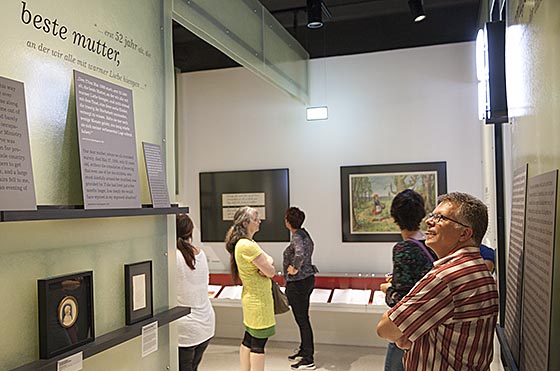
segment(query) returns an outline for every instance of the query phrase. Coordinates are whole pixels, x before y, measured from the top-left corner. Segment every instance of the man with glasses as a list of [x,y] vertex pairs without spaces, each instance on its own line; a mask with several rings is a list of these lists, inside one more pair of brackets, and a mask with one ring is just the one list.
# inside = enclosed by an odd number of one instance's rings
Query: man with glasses
[[411,290],[400,302],[384,314],[377,327],[377,332],[379,336],[396,343],[399,347],[405,350],[404,361],[405,370],[489,370],[493,354],[493,333],[496,325],[498,312],[498,295],[495,281],[488,270],[480,254],[479,246],[486,231],[488,222],[487,207],[479,200],[468,194],[456,192],[440,196],[438,205],[427,219],[426,243],[439,257],[434,266]]

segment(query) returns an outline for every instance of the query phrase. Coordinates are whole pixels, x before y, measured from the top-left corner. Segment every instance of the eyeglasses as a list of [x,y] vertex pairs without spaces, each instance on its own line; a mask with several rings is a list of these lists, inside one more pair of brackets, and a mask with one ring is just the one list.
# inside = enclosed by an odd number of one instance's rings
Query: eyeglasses
[[464,227],[471,228],[473,227],[471,227],[458,221],[444,215],[437,213],[432,213],[428,214],[428,219],[433,219],[435,223],[439,223],[442,219],[450,221],[460,225]]

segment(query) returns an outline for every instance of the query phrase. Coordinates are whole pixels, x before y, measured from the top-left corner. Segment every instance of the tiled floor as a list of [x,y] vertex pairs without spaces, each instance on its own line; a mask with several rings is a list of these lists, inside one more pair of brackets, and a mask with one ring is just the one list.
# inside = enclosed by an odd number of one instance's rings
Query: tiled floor
[[[347,346],[316,344],[316,350],[315,357],[317,370],[346,371],[383,371],[385,349],[378,348]],[[199,371],[240,370],[238,355],[240,340],[219,338],[213,340],[205,353]],[[295,362],[286,359],[298,345],[294,343],[269,341],[266,346],[265,371],[290,371],[290,365]]]
[[[381,348],[316,344],[315,358],[317,370],[342,371],[380,371],[384,370],[385,349]],[[206,351],[199,369],[201,371],[227,371],[240,369],[238,356],[240,340],[234,339],[214,338]],[[298,345],[294,343],[269,341],[266,346],[266,358],[265,371],[290,371],[290,365],[295,362],[286,359]],[[495,353],[495,360],[491,367],[492,371],[504,370],[499,364]]]

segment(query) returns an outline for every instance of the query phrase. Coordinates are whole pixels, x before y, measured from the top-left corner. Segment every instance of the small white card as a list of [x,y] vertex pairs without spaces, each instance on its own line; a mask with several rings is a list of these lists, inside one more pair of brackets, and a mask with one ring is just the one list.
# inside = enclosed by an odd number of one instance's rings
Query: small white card
[[315,303],[328,303],[328,300],[331,294],[332,289],[326,289],[314,288],[310,297],[310,302]]
[[360,304],[368,304],[371,294],[371,290],[347,289],[335,289],[330,303]]
[[152,323],[142,327],[142,358],[158,350],[158,322],[156,321]]
[[223,286],[217,285],[208,285],[208,294],[209,298],[213,298],[216,297],[216,296],[222,287]]
[[83,352],[80,352],[65,358],[57,361],[57,371],[77,371],[82,370],[83,366]]
[[372,304],[373,305],[386,305],[385,298],[385,293],[381,292],[383,291],[376,290],[374,293]]
[[139,274],[141,275],[136,275],[132,277],[133,295],[133,311],[137,311],[146,307],[146,274]]
[[236,286],[225,286],[222,290],[219,295],[219,299],[237,299],[237,300],[241,299],[242,292],[242,288],[241,284]]

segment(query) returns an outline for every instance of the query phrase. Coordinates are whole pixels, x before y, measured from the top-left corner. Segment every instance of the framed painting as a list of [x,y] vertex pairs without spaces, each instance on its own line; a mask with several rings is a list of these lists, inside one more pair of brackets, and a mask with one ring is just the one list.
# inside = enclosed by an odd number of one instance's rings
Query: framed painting
[[38,280],[39,326],[40,358],[48,359],[61,354],[90,342],[94,341],[93,288],[93,271],[87,271],[68,275]]
[[137,262],[139,263],[127,264],[124,266],[125,276],[125,289],[126,325],[130,325],[152,317],[153,313],[152,271],[152,261]]
[[[397,193],[410,188],[421,194],[425,201],[426,213],[430,212],[435,208],[438,196],[447,192],[446,171],[446,162],[427,162],[425,163],[385,164],[377,165],[351,166],[341,166],[342,236],[342,242],[395,242],[401,240],[400,231],[390,215],[391,202]],[[420,229],[425,229],[424,222]]]

